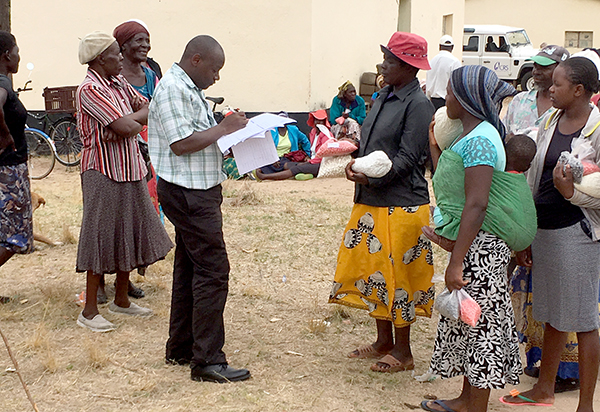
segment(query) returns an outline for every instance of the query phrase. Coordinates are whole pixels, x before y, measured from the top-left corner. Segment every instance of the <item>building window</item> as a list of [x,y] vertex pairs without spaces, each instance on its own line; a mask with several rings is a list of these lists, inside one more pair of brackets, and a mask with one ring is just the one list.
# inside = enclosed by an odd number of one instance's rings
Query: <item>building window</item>
[[445,15],[443,16],[442,29],[442,34],[445,35],[452,35],[453,33],[453,14],[448,14],[450,15]]
[[570,48],[593,48],[593,32],[589,31],[580,31],[582,32],[574,31],[565,31],[565,47]]

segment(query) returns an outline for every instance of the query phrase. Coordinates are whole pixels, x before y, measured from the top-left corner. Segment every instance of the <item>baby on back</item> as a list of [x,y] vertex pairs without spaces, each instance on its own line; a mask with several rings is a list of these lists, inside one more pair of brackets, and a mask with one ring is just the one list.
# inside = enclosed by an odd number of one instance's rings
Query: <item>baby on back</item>
[[506,166],[505,171],[511,173],[523,173],[529,169],[532,161],[535,156],[537,148],[535,142],[526,135],[519,134],[508,137],[505,145],[506,157]]
[[[519,174],[526,172],[530,167],[532,161],[535,156],[537,148],[535,143],[528,135],[518,134],[520,135],[507,136],[507,140],[505,144],[506,160],[505,172],[509,173]],[[423,233],[427,238],[441,247],[448,252],[452,252],[455,241],[446,238],[435,233],[434,228],[425,225],[422,229]]]

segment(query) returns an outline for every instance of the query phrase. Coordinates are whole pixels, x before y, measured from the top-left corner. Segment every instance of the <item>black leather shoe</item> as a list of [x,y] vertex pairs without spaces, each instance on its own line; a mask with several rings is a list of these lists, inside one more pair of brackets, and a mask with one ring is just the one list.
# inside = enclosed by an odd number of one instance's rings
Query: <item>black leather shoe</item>
[[235,369],[226,364],[214,364],[216,365],[198,366],[194,366],[191,371],[191,379],[195,381],[204,381],[222,383],[246,380],[252,376],[247,369]]

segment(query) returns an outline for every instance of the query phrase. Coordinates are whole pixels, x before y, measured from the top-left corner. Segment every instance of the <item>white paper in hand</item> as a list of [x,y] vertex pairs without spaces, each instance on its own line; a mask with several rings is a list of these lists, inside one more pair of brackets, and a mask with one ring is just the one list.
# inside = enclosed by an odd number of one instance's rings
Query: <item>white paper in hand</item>
[[247,139],[231,148],[235,159],[239,174],[242,175],[263,166],[277,162],[279,159],[276,148],[269,132]]

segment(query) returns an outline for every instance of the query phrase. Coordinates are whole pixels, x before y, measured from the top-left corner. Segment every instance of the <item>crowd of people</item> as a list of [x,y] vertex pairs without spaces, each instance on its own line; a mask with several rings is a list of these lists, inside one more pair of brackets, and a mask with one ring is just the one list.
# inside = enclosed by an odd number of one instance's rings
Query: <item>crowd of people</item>
[[[354,205],[342,238],[329,302],[366,310],[376,321],[377,339],[348,353],[350,359],[374,359],[371,370],[387,374],[414,369],[410,330],[417,317],[431,317],[435,299],[432,240],[449,252],[444,281],[448,292],[463,291],[478,305],[481,313],[471,324],[442,314],[438,323],[429,372],[444,378],[463,376],[462,390],[454,400],[424,400],[420,406],[427,411],[487,411],[491,390],[518,384],[522,372],[540,377],[533,389],[504,396],[499,401],[511,405],[553,405],[555,393],[580,387],[578,412],[592,411],[599,363],[600,189],[593,173],[600,173],[600,112],[590,99],[600,90],[600,75],[593,58],[572,56],[562,47],[549,45],[532,58],[536,90],[519,93],[484,66],[458,66],[450,55],[454,41],[447,35],[440,40],[440,57],[429,61],[427,41],[417,34],[396,32],[382,49],[382,83],[369,114],[351,82],[342,84],[329,109],[309,113],[309,137],[290,124],[269,132],[280,160],[253,173],[258,180],[309,179],[318,175],[328,155],[349,156],[343,173],[355,184]],[[171,312],[165,358],[168,364],[190,364],[192,380],[219,382],[243,381],[251,377],[250,371],[229,366],[224,352],[225,332],[223,314],[227,297],[230,266],[223,237],[222,199],[223,157],[216,140],[245,127],[248,120],[243,112],[232,112],[217,124],[203,92],[217,81],[226,56],[222,47],[212,36],[195,36],[185,47],[181,59],[162,74],[151,69],[149,31],[142,21],[130,20],[116,27],[112,35],[96,31],[81,38],[78,58],[88,71],[77,92],[78,127],[83,145],[81,164],[83,215],[75,270],[86,273],[86,300],[76,324],[96,332],[114,331],[115,326],[101,315],[98,304],[106,301],[104,274],[116,274],[114,301],[107,308],[113,314],[146,317],[153,312],[128,300],[144,295],[129,279],[130,271],[140,270],[163,258],[175,245]],[[0,267],[16,253],[30,253],[33,248],[31,205],[24,130],[27,113],[13,89],[9,75],[18,71],[19,51],[14,35],[0,30]],[[446,144],[435,128],[434,113],[440,108],[461,127]],[[425,164],[430,158],[436,207],[432,211]],[[160,219],[163,213],[175,227],[174,246]],[[430,71],[424,93],[417,77],[419,70]],[[503,100],[514,95],[504,119],[499,118]],[[371,169],[358,162],[376,157],[384,160]],[[519,342],[527,343],[525,369],[519,354]],[[586,158],[574,157],[584,149]]]

